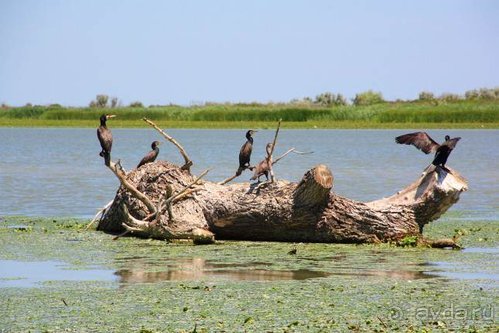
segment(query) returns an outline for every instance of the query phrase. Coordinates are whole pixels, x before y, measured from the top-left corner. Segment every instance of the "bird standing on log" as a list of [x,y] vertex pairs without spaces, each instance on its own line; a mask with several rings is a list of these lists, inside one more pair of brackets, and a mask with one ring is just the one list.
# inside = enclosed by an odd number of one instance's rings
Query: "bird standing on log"
[[252,135],[258,131],[252,130],[248,130],[246,134],[247,141],[245,142],[241,148],[239,155],[239,167],[237,171],[236,172],[236,176],[239,176],[246,169],[252,169],[250,166],[250,159],[252,151],[253,143],[253,139]]
[[100,125],[97,130],[97,136],[100,143],[102,149],[99,155],[104,158],[105,164],[106,166],[110,166],[111,154],[113,139],[111,131],[107,128],[106,121],[111,118],[115,117],[115,115],[109,114],[103,114],[100,118]]
[[137,168],[138,168],[143,165],[149,163],[154,162],[157,157],[159,153],[159,148],[160,142],[158,141],[153,141],[151,145],[152,151],[146,154],[137,166]]
[[260,176],[265,175],[265,176],[268,182],[269,179],[268,174],[269,174],[271,163],[272,165],[272,159],[271,152],[273,145],[272,143],[268,143],[266,147],[266,152],[267,154],[265,158],[260,162],[258,164],[254,169],[254,174],[251,178],[251,180],[256,180],[257,178],[259,183],[260,181]]
[[400,144],[414,145],[417,148],[427,154],[431,153],[435,153],[434,160],[433,158],[432,164],[436,166],[441,166],[444,170],[449,171],[445,166],[445,164],[451,152],[455,147],[457,143],[461,138],[461,137],[452,138],[452,140],[449,135],[445,135],[445,143],[439,144],[432,139],[426,132],[416,132],[403,135],[396,137],[395,141]]

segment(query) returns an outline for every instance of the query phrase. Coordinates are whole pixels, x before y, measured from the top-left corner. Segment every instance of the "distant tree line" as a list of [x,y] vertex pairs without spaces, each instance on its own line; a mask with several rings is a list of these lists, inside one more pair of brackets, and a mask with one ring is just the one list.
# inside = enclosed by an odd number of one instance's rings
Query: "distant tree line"
[[[420,92],[416,100],[397,100],[394,102],[417,102],[448,103],[462,101],[499,101],[499,87],[493,88],[484,88],[468,90],[463,95],[452,93],[444,93],[437,96],[433,93],[428,91],[424,91]],[[314,98],[306,97],[299,99],[293,99],[286,103],[262,103],[258,102],[242,103],[234,103],[228,102],[224,103],[216,102],[207,102],[195,105],[202,106],[228,105],[239,106],[262,106],[276,104],[284,105],[288,104],[293,105],[304,105],[326,107],[344,106],[350,104],[348,100],[341,93],[325,92],[318,95]],[[358,106],[365,106],[389,102],[384,99],[382,93],[370,90],[356,94],[351,100],[351,105]],[[89,104],[89,108],[119,108],[123,107],[121,101],[116,97],[110,97],[105,94],[98,94]],[[143,102],[137,101],[133,101],[127,106],[131,108],[144,108]],[[0,103],[0,109],[5,110],[11,108],[7,103]],[[150,105],[149,108],[169,106],[177,106],[171,103],[167,105]],[[51,104],[47,107],[54,108],[62,108],[61,104]],[[32,103],[26,103],[25,107],[33,107]]]
[[[464,100],[475,101],[486,101],[499,100],[499,87],[494,88],[483,88],[466,91],[464,95],[449,93],[444,93],[438,96],[431,92],[425,91],[420,92],[416,101],[433,102],[437,103],[442,102],[455,102]],[[343,106],[350,104],[348,101],[341,93],[325,92],[318,95],[313,98],[309,97],[305,97],[301,99],[292,99],[288,104],[297,105],[313,105],[326,107]],[[365,106],[388,102],[383,97],[382,93],[370,90],[356,94],[351,100],[353,106]],[[96,96],[95,100],[92,100],[88,106],[102,108],[108,107],[113,108],[121,105],[116,97],[113,97],[108,105],[109,97],[102,94]],[[247,106],[258,106],[273,103],[260,103],[256,102],[248,103],[227,103],[207,102],[203,104],[209,106],[225,104]],[[139,101],[134,101],[128,105],[134,108],[142,108],[145,106]],[[395,102],[412,102],[414,101],[398,100]],[[152,105],[149,107],[162,107],[162,105]]]
[[[117,97],[113,97],[110,99],[108,95],[102,94],[98,94],[94,100],[90,101],[89,106],[91,108],[111,108],[122,107],[122,105],[120,101],[119,101]],[[130,102],[129,107],[142,108],[145,106],[139,101],[135,101],[131,103]]]
[[423,101],[439,101],[452,102],[462,100],[486,100],[490,101],[499,99],[499,87],[494,88],[484,88],[469,90],[465,92],[464,96],[458,94],[448,93],[444,93],[437,97],[431,92],[424,91],[419,94],[418,100]]
[[[438,96],[431,92],[426,91],[420,92],[416,101],[447,102],[455,102],[463,100],[474,101],[488,101],[499,100],[499,87],[494,88],[484,88],[469,90],[462,95],[451,93],[444,93]],[[349,104],[342,94],[335,94],[331,92],[326,92],[316,96],[315,99],[308,97],[301,99],[294,99],[289,102],[292,104],[311,104],[325,106],[340,106]],[[369,90],[355,95],[355,96],[351,101],[354,106],[359,106],[372,105],[380,103],[385,103],[382,93]],[[411,102],[413,101],[398,100],[395,102]]]

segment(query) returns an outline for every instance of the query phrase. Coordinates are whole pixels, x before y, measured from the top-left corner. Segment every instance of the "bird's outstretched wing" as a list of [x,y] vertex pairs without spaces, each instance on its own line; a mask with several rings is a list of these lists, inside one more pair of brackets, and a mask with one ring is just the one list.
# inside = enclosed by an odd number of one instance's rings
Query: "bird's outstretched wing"
[[440,145],[436,142],[425,132],[414,132],[416,133],[411,133],[399,136],[395,138],[395,141],[400,144],[413,145],[427,154],[436,152]]
[[445,142],[447,146],[451,149],[454,149],[457,143],[461,138],[462,137],[455,137],[457,138],[453,138]]

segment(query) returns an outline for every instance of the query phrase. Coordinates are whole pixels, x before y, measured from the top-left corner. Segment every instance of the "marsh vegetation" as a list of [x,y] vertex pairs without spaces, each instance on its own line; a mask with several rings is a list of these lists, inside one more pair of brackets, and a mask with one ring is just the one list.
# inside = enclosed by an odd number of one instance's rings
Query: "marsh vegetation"
[[[497,264],[498,224],[487,221],[456,222],[460,214],[450,214],[449,219],[430,225],[426,235],[430,237],[461,235],[460,242],[467,249],[462,251],[442,250],[386,245],[351,245],[242,242],[221,242],[206,246],[129,238],[112,241],[108,235],[91,230],[83,231],[87,220],[23,218],[5,218],[0,221],[0,264],[13,269],[0,272],[1,310],[0,327],[12,331],[45,331],[107,332],[111,331],[156,332],[172,331],[189,332],[232,331],[255,331],[270,330],[276,332],[311,331],[415,331],[447,332],[451,330],[481,332],[493,331],[497,322]],[[22,271],[16,263],[31,269]],[[296,248],[296,255],[287,253]]]
[[356,95],[351,104],[340,94],[324,93],[313,98],[305,98],[284,103],[204,103],[200,105],[183,106],[175,105],[151,105],[145,108],[140,101],[134,102],[125,107],[120,104],[116,98],[110,98],[106,95],[99,95],[91,102],[89,107],[64,107],[58,104],[44,106],[28,104],[22,107],[9,107],[4,105],[0,112],[0,126],[94,126],[96,121],[102,113],[106,113],[111,109],[118,117],[114,123],[118,127],[143,127],[142,117],[146,117],[154,121],[167,121],[169,127],[201,128],[237,128],[246,127],[250,124],[255,127],[272,127],[274,122],[281,119],[293,128],[353,128],[364,127],[382,128],[415,126],[436,127],[476,127],[497,128],[499,121],[499,89],[480,89],[466,92],[465,96],[446,94],[436,97],[431,92],[422,92],[415,101],[385,101],[380,93],[369,91]]

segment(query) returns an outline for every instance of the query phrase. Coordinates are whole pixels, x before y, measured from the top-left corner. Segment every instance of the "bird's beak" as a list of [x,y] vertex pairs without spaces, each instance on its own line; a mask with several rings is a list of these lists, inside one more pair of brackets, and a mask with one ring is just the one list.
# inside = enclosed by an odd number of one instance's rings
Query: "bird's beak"
[[115,115],[107,115],[108,120],[109,118],[113,118],[117,116]]

